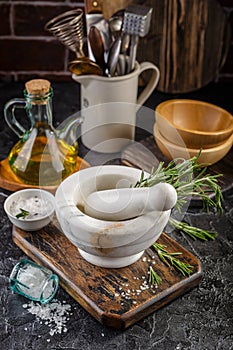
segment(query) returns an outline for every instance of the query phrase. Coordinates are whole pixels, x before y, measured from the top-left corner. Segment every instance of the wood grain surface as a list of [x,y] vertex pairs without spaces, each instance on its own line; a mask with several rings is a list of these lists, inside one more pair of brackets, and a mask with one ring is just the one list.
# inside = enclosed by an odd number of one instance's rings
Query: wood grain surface
[[[163,92],[172,93],[184,93],[196,90],[208,84],[216,78],[224,63],[230,48],[231,40],[231,28],[228,16],[221,5],[217,0],[135,0],[133,1],[121,0],[121,7],[125,7],[130,3],[138,4],[148,6],[153,8],[150,32],[145,38],[140,38],[137,55],[137,60],[140,62],[147,60],[152,62],[159,67],[161,75],[157,89]],[[117,9],[117,2],[107,1],[112,4],[109,9],[112,12]],[[148,79],[148,73],[144,74],[145,80]]]
[[[95,266],[87,262],[82,258],[77,249],[64,235],[60,230],[56,220],[55,220],[43,229],[32,233],[23,231],[13,226],[12,234],[14,242],[32,259],[38,263],[48,267],[59,276],[61,286],[87,311],[100,322],[105,325],[119,329],[123,329],[131,325],[160,308],[199,284],[202,274],[201,266],[199,260],[188,251],[168,236],[164,234],[161,235],[158,242],[167,246],[167,250],[171,252],[181,252],[180,260],[189,263],[193,266],[192,274],[188,277],[184,277],[173,268],[166,265],[160,261],[157,255],[152,249],[148,249],[140,259],[135,263],[127,267],[118,269],[108,269]],[[148,271],[151,264],[163,281],[157,288],[153,288],[147,283],[148,279]]]
[[[42,188],[51,192],[51,193],[55,193],[57,186],[35,186],[22,183],[12,171],[9,165],[8,160],[7,158],[0,162],[0,187],[7,190],[12,191],[16,191],[27,188]],[[85,160],[79,157],[77,157],[76,166],[74,172],[86,168],[90,166]]]

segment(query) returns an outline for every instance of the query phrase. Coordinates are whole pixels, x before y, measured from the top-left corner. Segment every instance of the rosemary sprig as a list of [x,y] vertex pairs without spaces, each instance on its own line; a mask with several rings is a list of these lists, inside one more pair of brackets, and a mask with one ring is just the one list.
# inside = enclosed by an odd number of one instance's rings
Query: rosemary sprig
[[[215,207],[220,212],[222,212],[222,194],[221,189],[218,183],[218,179],[222,176],[221,174],[211,175],[206,172],[207,168],[202,164],[197,163],[200,153],[198,155],[187,160],[181,159],[176,159],[172,161],[166,166],[164,166],[164,162],[160,162],[157,169],[152,169],[151,174],[146,178],[143,171],[140,180],[136,183],[135,187],[150,187],[162,182],[166,182],[174,186],[177,192],[177,202],[175,208],[181,213],[182,208],[192,196],[197,196],[201,198],[203,202],[204,209],[208,211],[210,207]],[[214,194],[216,200],[210,199],[210,194]]]
[[[216,208],[220,214],[222,211],[222,204],[223,196],[218,181],[222,174],[211,175],[207,173],[207,167],[203,164],[197,164],[201,153],[201,149],[198,155],[187,160],[181,159],[176,159],[172,161],[165,167],[164,162],[160,162],[156,170],[153,167],[150,174],[147,178],[142,170],[140,180],[136,183],[135,187],[150,187],[162,182],[170,183],[176,190],[177,194],[177,201],[175,208],[180,214],[184,205],[194,196],[200,197],[203,202],[203,208],[208,212],[211,207]],[[171,253],[166,250],[166,246],[155,242],[152,246],[156,251],[161,261],[162,261],[169,266],[173,266],[176,270],[180,272],[185,276],[189,276],[192,272],[193,266],[178,259],[177,256],[183,253],[176,252]],[[208,239],[214,240],[217,234],[217,233],[191,226],[185,222],[181,222],[171,217],[170,216],[169,222],[171,226],[187,234],[194,239],[199,239],[204,241]],[[158,284],[157,277],[161,280],[151,266],[150,271],[149,282],[153,284]]]
[[[197,196],[203,200],[203,208],[208,212],[211,206],[212,207],[216,208],[218,212],[222,213],[222,202],[223,196],[218,181],[222,174],[211,175],[206,172],[207,168],[202,164],[198,164],[198,159],[201,153],[201,149],[198,155],[187,160],[181,159],[176,159],[172,161],[166,166],[164,166],[164,162],[160,162],[157,169],[152,169],[151,174],[147,177],[145,177],[143,170],[140,179],[136,184],[135,187],[150,187],[162,182],[166,182],[172,185],[177,190],[177,201],[175,208],[180,214],[184,205],[189,201],[192,196]],[[169,222],[175,228],[188,234],[194,239],[206,240],[210,239],[214,240],[216,236],[216,232],[208,231],[193,227],[186,223],[180,222],[170,217]],[[210,198],[211,194],[214,199]]]
[[189,235],[193,240],[199,239],[205,241],[209,239],[212,240],[216,239],[217,233],[218,232],[205,230],[195,227],[191,226],[187,223],[183,222],[181,222],[171,217],[169,219],[169,224],[173,227]]
[[[192,272],[193,266],[187,263],[184,263],[176,257],[183,254],[180,252],[172,252],[172,253],[167,251],[166,246],[155,242],[152,246],[154,246],[153,247],[157,253],[161,261],[167,265],[168,267],[173,266],[178,272],[182,273],[183,276],[189,276]],[[162,284],[162,280],[158,274],[155,271],[152,266],[150,266],[149,271],[149,282],[150,284],[158,286],[158,285]]]
[[187,263],[185,263],[178,259],[177,256],[183,254],[180,252],[172,252],[174,253],[169,252],[166,250],[166,246],[158,243],[154,243],[152,246],[156,251],[161,261],[162,261],[167,265],[170,267],[171,266],[173,266],[177,271],[181,272],[183,276],[189,276],[192,272],[193,266]]
[[155,271],[152,266],[150,266],[149,271],[149,283],[153,285],[157,285],[157,286],[161,284],[162,283],[162,279],[159,276]]
[[29,213],[28,211],[21,208],[19,208],[21,212],[16,215],[16,218],[21,218],[25,219],[26,217],[27,215],[28,217]]

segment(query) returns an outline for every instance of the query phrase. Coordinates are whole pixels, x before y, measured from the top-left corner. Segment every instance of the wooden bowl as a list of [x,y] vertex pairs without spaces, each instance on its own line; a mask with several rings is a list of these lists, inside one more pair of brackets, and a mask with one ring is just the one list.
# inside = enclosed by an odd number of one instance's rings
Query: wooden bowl
[[155,114],[156,122],[160,132],[167,140],[177,145],[186,146],[189,148],[210,148],[224,143],[233,133],[233,115],[219,107],[209,103],[195,100],[177,99],[169,100],[162,103],[157,106]]
[[[154,134],[155,140],[161,152],[170,160],[177,158],[181,158],[188,159],[192,157],[197,156],[200,150],[196,148],[188,148],[174,144],[169,141],[163,137],[158,128],[157,124],[155,122],[154,127]],[[233,142],[233,133],[225,142],[220,145],[211,148],[203,149],[197,163],[204,163],[208,165],[214,164],[220,160],[228,153],[232,146]]]

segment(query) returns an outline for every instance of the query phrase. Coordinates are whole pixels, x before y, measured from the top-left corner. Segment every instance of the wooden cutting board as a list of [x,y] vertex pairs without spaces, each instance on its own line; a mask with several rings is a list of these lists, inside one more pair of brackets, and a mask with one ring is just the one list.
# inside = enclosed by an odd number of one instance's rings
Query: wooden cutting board
[[[183,254],[178,257],[184,262],[191,264],[193,268],[191,275],[189,277],[185,277],[173,268],[166,265],[159,260],[158,256],[152,249],[148,249],[140,259],[135,263],[127,267],[118,269],[108,269],[95,266],[87,262],[82,258],[77,249],[64,235],[60,230],[55,219],[54,222],[50,224],[43,229],[32,233],[23,231],[13,226],[13,240],[29,257],[38,263],[48,267],[59,276],[60,285],[85,309],[95,318],[104,325],[120,329],[124,329],[157,310],[181,295],[198,285],[201,279],[202,271],[199,260],[183,247],[168,236],[164,234],[161,235],[158,242],[167,246],[167,250],[171,252],[180,252]],[[164,282],[156,288],[147,287],[148,271],[151,265]]]
[[[164,162],[165,165],[169,163],[169,161],[161,152],[158,148],[154,139],[154,136],[149,136],[149,137],[139,142],[132,144],[124,149],[121,154],[121,160],[122,164],[138,168],[148,172],[151,172],[152,167],[157,168],[159,162]],[[219,180],[219,184],[221,188],[223,194],[229,190],[233,187],[233,147],[229,152],[223,159],[216,163],[208,167],[208,173],[212,175],[219,174],[223,175]],[[199,197],[192,197],[190,205],[203,207],[203,203]],[[214,196],[210,194],[211,199]]]

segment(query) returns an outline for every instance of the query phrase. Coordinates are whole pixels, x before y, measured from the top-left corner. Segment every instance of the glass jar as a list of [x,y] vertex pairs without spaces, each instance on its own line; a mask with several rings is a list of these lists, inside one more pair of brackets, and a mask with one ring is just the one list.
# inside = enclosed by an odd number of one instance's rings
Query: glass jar
[[[19,140],[14,146],[10,152],[8,157],[10,168],[22,183],[39,186],[48,186],[57,185],[75,170],[78,153],[78,144],[76,139],[72,144],[67,143],[64,137],[65,132],[59,133],[53,126],[52,102],[53,92],[49,81],[42,79],[35,79],[25,83],[24,99],[16,98],[11,100],[5,105],[4,112],[6,121],[12,130],[19,136]],[[24,108],[29,121],[30,126],[28,130],[17,120],[16,111],[20,108]],[[79,124],[78,117],[76,124]]]
[[33,262],[26,259],[24,259],[17,263],[14,267],[11,273],[10,278],[10,286],[11,290],[29,299],[34,301],[38,301],[44,304],[48,303],[54,296],[57,290],[59,282],[58,276],[54,274],[48,269]]

